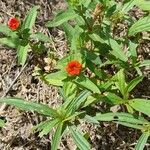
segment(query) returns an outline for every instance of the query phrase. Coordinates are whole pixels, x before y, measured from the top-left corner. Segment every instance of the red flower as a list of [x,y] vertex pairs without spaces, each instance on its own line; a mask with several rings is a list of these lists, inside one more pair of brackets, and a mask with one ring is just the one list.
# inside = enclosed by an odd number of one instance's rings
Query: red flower
[[11,30],[15,30],[19,28],[20,24],[19,20],[16,18],[10,18],[8,22],[8,26]]
[[78,61],[74,60],[70,62],[69,62],[67,66],[66,65],[66,70],[68,74],[72,76],[75,75],[79,75],[81,71],[82,67],[82,63],[81,65]]

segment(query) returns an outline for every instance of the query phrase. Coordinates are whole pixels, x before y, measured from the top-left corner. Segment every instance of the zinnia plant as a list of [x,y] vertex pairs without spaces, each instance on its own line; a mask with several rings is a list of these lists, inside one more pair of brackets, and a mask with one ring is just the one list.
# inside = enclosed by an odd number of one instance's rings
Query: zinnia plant
[[[141,137],[136,142],[135,150],[143,150],[146,143],[150,135],[150,121],[147,119],[150,115],[150,101],[141,97],[137,98],[135,94],[131,93],[144,78],[141,68],[150,65],[150,60],[139,60],[137,50],[140,45],[139,41],[145,40],[140,36],[142,31],[146,32],[150,31],[150,18],[149,16],[150,8],[145,6],[150,3],[146,1],[130,0],[120,3],[120,5],[114,0],[68,0],[68,8],[55,16],[54,20],[49,21],[45,24],[47,28],[60,27],[66,33],[66,37],[68,41],[68,48],[69,52],[62,59],[56,58],[58,62],[50,72],[45,72],[41,69],[38,73],[38,75],[45,83],[59,87],[59,93],[62,97],[63,100],[61,105],[55,109],[49,107],[49,106],[38,103],[29,102],[16,98],[2,98],[0,102],[15,106],[21,109],[31,111],[35,111],[42,115],[46,115],[47,119],[34,127],[34,132],[39,132],[39,136],[41,137],[51,132],[54,127],[56,129],[51,142],[51,150],[57,150],[62,137],[65,134],[70,134],[79,150],[92,150],[93,146],[86,137],[87,133],[81,127],[82,122],[87,122],[93,125],[100,126],[99,122],[110,121],[117,124],[136,129],[141,130]],[[1,44],[6,44],[14,48],[17,48],[18,56],[21,64],[24,65],[27,57],[27,52],[30,47],[33,53],[38,49],[42,42],[50,42],[51,38],[45,36],[41,33],[33,33],[31,29],[34,25],[38,7],[34,6],[30,11],[20,27],[18,20],[10,20],[8,24],[11,31],[5,27],[8,32],[4,32],[5,37],[0,40]],[[138,7],[147,13],[142,18],[135,22],[128,12],[135,6]],[[115,30],[118,25],[123,22],[127,23],[128,28],[124,36],[116,36]],[[118,112],[113,112],[110,108],[114,106],[119,106],[120,108]],[[32,39],[39,39],[38,43],[31,43]],[[95,107],[101,106],[101,109],[95,109]],[[102,108],[103,104],[108,107]],[[18,29],[17,33],[12,31]],[[4,25],[0,25],[0,28],[4,27]],[[4,40],[9,40],[9,42],[4,42]]]

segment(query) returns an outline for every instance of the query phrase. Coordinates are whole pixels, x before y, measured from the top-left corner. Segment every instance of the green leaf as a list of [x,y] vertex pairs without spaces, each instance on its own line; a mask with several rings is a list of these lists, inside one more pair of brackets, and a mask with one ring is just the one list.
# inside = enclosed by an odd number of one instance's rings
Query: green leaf
[[88,115],[86,115],[84,119],[86,120],[84,121],[86,121],[93,124],[98,124],[100,123],[96,120],[98,119],[95,119],[95,118]]
[[140,67],[146,66],[150,66],[150,60],[144,60],[140,63]]
[[19,98],[2,98],[1,100],[0,98],[0,103],[6,103],[6,104],[14,106],[19,108],[23,110],[30,111],[35,111],[39,113],[40,114],[41,114],[53,117],[54,116],[58,116],[57,111],[53,109],[48,107],[48,106],[42,104],[36,103],[25,101]]
[[3,127],[5,124],[4,120],[0,119],[0,127]]
[[80,111],[82,112],[76,112],[72,115],[67,116],[63,121],[63,122],[73,120],[75,120],[75,117],[82,115],[80,114],[85,114],[85,111]]
[[23,66],[25,64],[27,57],[28,50],[30,46],[29,45],[28,43],[26,46],[19,45],[17,49],[18,63]]
[[92,52],[88,50],[84,50],[86,51],[82,51],[86,57],[87,61],[89,61],[89,66],[91,63],[91,62],[95,64],[96,65],[101,65],[102,63],[102,62],[99,56],[99,52],[98,54]]
[[76,98],[75,98],[74,102],[75,102],[73,106],[74,108],[75,106],[75,110],[80,109],[78,108],[82,106],[81,105],[85,103],[85,101],[91,94],[91,92],[87,90],[85,90],[81,92],[80,95]]
[[47,120],[38,124],[37,125],[33,127],[33,131],[36,132],[37,132],[41,131],[39,135],[40,137],[44,137],[42,136],[45,135],[49,133],[55,125],[57,125],[60,121],[60,120],[56,118],[56,119]]
[[47,124],[48,123],[52,120],[50,119],[51,120],[47,120],[40,123],[35,126],[34,125],[32,129],[35,133],[36,132],[43,130],[44,128]]
[[72,54],[65,57],[58,61],[57,68],[58,69],[64,70],[64,69],[71,60],[76,60],[80,62],[82,65],[83,63],[82,64],[83,54],[82,56],[81,52],[77,52],[79,53]]
[[73,113],[83,104],[84,104],[84,103],[87,98],[87,97],[91,95],[91,92],[87,90],[85,90],[81,92],[77,97],[78,98],[74,98],[76,99],[69,101],[71,100],[68,100],[60,107],[67,110],[67,114],[69,115]]
[[71,41],[73,37],[74,30],[76,30],[68,23],[66,22],[62,24],[63,30],[65,32],[67,40],[68,40],[71,45]]
[[81,3],[84,7],[88,8],[89,4],[90,6],[91,0],[80,0],[80,5]]
[[109,52],[117,58],[125,62],[128,60],[127,56],[126,55],[123,51],[119,44],[114,40],[113,39],[109,39],[109,42],[112,49],[113,50]]
[[147,115],[150,116],[150,100],[142,99],[133,99],[129,101],[129,105],[134,108],[134,109]]
[[2,44],[8,46],[12,48],[17,48],[19,43],[18,42],[19,39],[12,38],[6,37],[8,38],[0,38],[0,44]]
[[30,29],[30,31],[35,23],[36,18],[37,14],[37,10],[39,9],[39,6],[34,6],[27,14],[27,15],[24,21],[22,26],[22,30],[26,29]]
[[143,74],[139,67],[135,67],[136,70],[139,76],[142,76]]
[[67,99],[68,100],[72,100],[76,97],[77,91],[77,85],[74,83],[70,81],[66,81],[68,82],[64,82],[63,89],[65,96]]
[[50,42],[51,43],[52,42],[51,38],[44,34],[40,32],[38,32],[36,33],[31,35],[30,38],[32,38],[36,40],[38,40],[44,42]]
[[136,78],[129,82],[126,88],[127,93],[128,92],[131,92],[135,87],[136,85],[140,83],[143,79],[143,77],[141,75],[140,77],[136,77]]
[[67,78],[67,76],[65,72],[59,71],[58,72],[52,73],[45,76],[44,79],[48,84],[56,85],[57,86],[62,86],[63,85],[63,81],[61,80],[65,80],[63,79]]
[[9,27],[1,23],[0,24],[0,33],[3,33],[4,35],[14,37],[18,37],[15,31],[14,33],[10,28],[9,30]]
[[48,21],[46,25],[48,27],[55,27],[60,25],[68,21],[69,20],[76,18],[78,16],[72,9],[68,9],[62,12],[57,14],[53,21]]
[[91,33],[93,34],[89,34],[89,37],[94,41],[102,43],[107,43],[108,45],[108,40],[105,40],[100,37],[101,36],[95,33]]
[[144,11],[150,11],[150,1],[144,0],[140,0],[140,2],[138,1],[137,0],[136,5]]
[[150,135],[150,133],[148,132],[144,132],[140,137],[135,148],[135,150],[143,150],[148,139]]
[[133,108],[128,104],[125,104],[126,107],[128,112],[131,114],[135,113],[134,112]]
[[86,107],[94,103],[95,101],[96,103],[98,98],[100,99],[100,98],[99,94],[97,99],[97,97],[91,95],[87,97],[87,99],[82,107]]
[[93,83],[90,79],[86,77],[80,76],[79,78],[75,80],[75,84],[76,82],[77,84],[86,88],[95,93],[101,93],[99,89],[96,84]]
[[90,144],[88,142],[84,137],[79,131],[75,131],[75,128],[71,127],[69,127],[69,129],[73,138],[74,141],[77,146],[80,150],[88,150],[92,149],[90,148]]
[[55,119],[51,120],[44,124],[45,125],[41,128],[43,128],[39,135],[39,137],[43,137],[43,135],[47,135],[52,129],[52,128],[56,126],[60,121],[59,119]]
[[150,31],[150,16],[148,16],[143,18],[142,18],[136,22],[130,27],[128,35],[131,36],[132,36],[140,32],[146,31]]
[[74,28],[73,32],[72,33],[73,35],[71,41],[71,46],[70,50],[71,48],[71,53],[76,53],[74,54],[78,53],[82,46],[82,43],[84,38],[81,37],[83,32],[85,31],[79,26],[77,24]]
[[120,91],[123,96],[127,95],[126,94],[126,85],[127,87],[125,80],[125,78],[124,69],[121,69],[117,74],[117,78],[118,82],[115,83],[115,84]]
[[125,14],[131,9],[132,9],[133,6],[136,5],[137,0],[129,0],[129,2],[125,3],[122,9],[121,8],[121,12],[125,13]]
[[118,121],[125,122],[133,124],[140,124],[142,125],[149,124],[149,122],[141,120],[137,118],[136,118],[132,115],[128,113],[104,113],[106,114],[97,113],[95,117],[95,119],[97,119],[99,121]]
[[136,44],[130,41],[129,46],[129,48],[131,55],[133,66],[136,62],[137,60],[137,53],[136,49],[138,45],[139,44]]
[[57,150],[61,139],[62,130],[63,126],[63,123],[60,123],[57,127],[57,128],[53,137],[51,146],[51,150]]
[[117,122],[115,122],[121,125],[126,126],[128,127],[137,129],[142,130],[144,129],[144,126],[143,125],[139,125],[125,122],[119,122],[121,121]]
[[108,92],[104,94],[107,95],[103,98],[104,100],[103,101],[108,103],[117,105],[120,104],[121,104],[125,101],[114,93]]

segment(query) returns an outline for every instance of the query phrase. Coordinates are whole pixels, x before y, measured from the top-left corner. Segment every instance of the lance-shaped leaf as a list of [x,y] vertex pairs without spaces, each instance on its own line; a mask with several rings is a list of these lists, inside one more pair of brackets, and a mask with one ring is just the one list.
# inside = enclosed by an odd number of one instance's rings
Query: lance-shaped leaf
[[67,76],[65,72],[59,71],[58,72],[52,73],[45,76],[44,79],[48,84],[50,84],[58,86],[62,86],[63,85],[63,81],[66,77],[67,79]]
[[25,63],[27,58],[28,48],[30,47],[28,43],[26,46],[19,45],[17,49],[18,63],[23,66]]
[[35,23],[36,18],[37,14],[37,10],[39,9],[39,6],[34,6],[27,14],[27,15],[24,21],[22,26],[22,30],[26,29],[30,29],[30,31]]
[[70,44],[73,37],[74,29],[69,23],[66,22],[62,24],[63,29],[66,35],[67,40]]
[[60,123],[57,127],[57,128],[53,137],[51,146],[51,150],[57,150],[61,139],[63,127],[63,123]]
[[31,35],[30,38],[44,42],[50,42],[51,44],[52,40],[52,39],[46,35],[40,32],[38,32],[36,33]]
[[131,55],[133,66],[137,61],[137,51],[136,51],[138,44],[134,43],[130,41],[129,44],[129,50]]
[[95,117],[95,119],[97,119],[99,121],[118,121],[130,123],[135,124],[142,124],[140,125],[145,124],[149,124],[149,122],[145,121],[142,119],[135,118],[134,116],[128,113],[104,113],[106,114],[97,113]]
[[140,137],[135,148],[135,150],[143,150],[148,139],[150,135],[150,133],[148,132],[144,132]]
[[81,76],[79,78],[75,80],[75,84],[76,83],[81,86],[82,86],[91,91],[95,93],[101,93],[100,90],[96,84],[92,82],[89,78]]
[[91,92],[87,90],[82,91],[74,100],[69,100],[65,101],[65,103],[59,108],[66,109],[67,115],[71,115],[73,113],[83,104],[84,104],[84,103],[87,98],[87,97],[91,95]]
[[129,101],[129,105],[134,108],[134,109],[147,115],[150,116],[150,100],[142,99],[133,99]]
[[105,93],[106,96],[102,98],[103,101],[107,103],[114,104],[116,105],[117,103],[118,105],[123,103],[124,101],[124,100],[115,94],[113,93],[107,92],[109,93]]
[[150,66],[150,60],[144,60],[140,63],[140,67],[146,66]]
[[86,115],[84,119],[86,121],[93,124],[99,124],[99,122],[97,121],[98,120],[93,117],[88,115]]
[[18,37],[15,31],[14,33],[10,28],[9,30],[9,27],[1,23],[0,24],[0,33],[3,33],[4,35],[14,37]]
[[121,8],[121,12],[126,13],[136,4],[137,0],[130,0],[129,2],[125,3],[122,9]]
[[91,33],[93,34],[89,34],[89,36],[92,40],[97,42],[104,43],[108,44],[108,40],[101,38],[100,35],[99,35],[95,33]]
[[[87,98],[87,97],[91,95],[91,92],[87,90],[84,90],[84,91],[80,93],[80,95],[76,98],[74,100],[71,104],[70,106],[69,104],[70,109],[73,111],[78,110],[76,109],[80,109],[79,108],[83,103],[84,105],[84,103]],[[68,107],[67,108],[68,110]]]
[[47,22],[46,26],[49,27],[55,27],[60,25],[68,21],[69,20],[73,19],[78,16],[72,9],[68,9],[60,13],[58,13],[54,19],[54,20]]
[[133,90],[137,84],[141,82],[143,79],[143,77],[141,76],[139,77],[137,77],[128,83],[127,88],[126,86],[126,91],[129,92]]
[[144,130],[144,126],[142,125],[135,124],[126,122],[114,121],[117,123],[124,126],[137,129],[142,130]]
[[140,0],[140,2],[137,0],[136,3],[136,5],[140,8],[145,11],[150,11],[150,1],[146,0]]
[[126,90],[125,92],[126,88],[125,75],[124,71],[122,68],[117,74],[117,78],[118,82],[115,83],[117,87],[120,91],[123,96],[125,96],[126,92],[125,94]]
[[70,81],[66,81],[68,82],[64,82],[63,89],[65,96],[67,99],[68,100],[72,100],[76,97],[77,91],[77,85],[74,83]]
[[80,150],[90,150],[91,148],[90,149],[90,144],[88,142],[81,133],[74,128],[72,127],[69,128],[69,129],[73,138],[74,141],[77,146]]
[[54,127],[60,122],[60,120],[56,118],[57,119],[54,119],[44,123],[42,127],[42,131],[40,132],[39,137],[43,137],[43,135],[47,135],[52,129]]
[[15,38],[12,38],[9,37],[5,38],[0,38],[0,44],[2,44],[8,46],[12,48],[17,48],[19,43],[18,42],[19,39]]
[[75,120],[76,117],[82,115],[86,114],[85,113],[85,111],[81,111],[83,112],[75,112],[74,114],[67,117],[65,117],[67,118],[62,121],[64,122],[72,120]]
[[123,51],[121,47],[115,40],[111,39],[109,39],[109,42],[112,49],[113,50],[109,52],[117,58],[125,62],[129,59],[128,58],[124,52]]
[[57,111],[43,104],[36,103],[32,102],[25,101],[19,98],[2,98],[1,100],[0,98],[0,103],[5,103],[9,105],[15,106],[23,110],[30,111],[35,111],[39,113],[39,114],[43,114],[44,115],[53,117],[54,116],[58,116]]
[[84,6],[84,7],[88,8],[89,4],[90,6],[91,0],[80,0],[80,3],[79,4]]
[[143,18],[142,18],[136,22],[130,27],[128,35],[131,36],[136,34],[140,32],[146,31],[150,31],[150,16],[148,16]]

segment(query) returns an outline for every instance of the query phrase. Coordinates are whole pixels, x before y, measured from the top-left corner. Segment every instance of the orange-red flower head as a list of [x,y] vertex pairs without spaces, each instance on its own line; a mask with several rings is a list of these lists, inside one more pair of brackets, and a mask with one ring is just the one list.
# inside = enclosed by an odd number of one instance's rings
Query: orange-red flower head
[[82,69],[82,64],[80,64],[77,60],[73,60],[71,61],[67,64],[66,69],[67,73],[72,76],[77,75],[79,75]]
[[16,18],[10,18],[8,21],[8,27],[12,30],[17,30],[18,29],[20,25],[20,21]]

